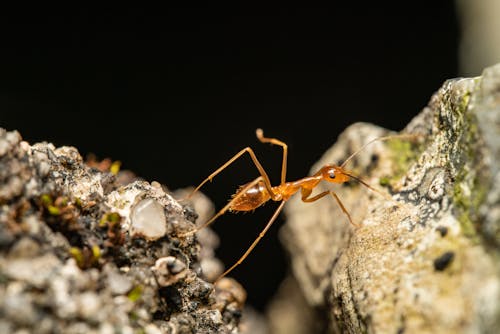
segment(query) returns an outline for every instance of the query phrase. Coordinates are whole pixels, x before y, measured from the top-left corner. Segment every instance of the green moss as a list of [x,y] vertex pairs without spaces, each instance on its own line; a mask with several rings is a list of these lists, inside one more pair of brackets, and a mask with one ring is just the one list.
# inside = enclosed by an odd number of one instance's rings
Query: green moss
[[41,201],[44,206],[48,206],[53,204],[53,202],[52,197],[48,194],[43,194],[40,198]]
[[121,161],[115,161],[111,164],[110,168],[110,172],[114,175],[117,175],[120,170],[121,165]]
[[412,150],[412,146],[409,141],[398,139],[393,140],[389,141],[388,145],[392,153],[392,157],[397,169],[396,172],[400,173],[404,173],[406,171],[409,164],[412,161],[416,158],[416,153]]
[[99,222],[99,226],[104,227],[109,221],[109,223],[113,223],[115,224],[120,222],[121,218],[121,216],[116,212],[111,212],[103,215]]
[[390,178],[386,176],[385,177],[381,177],[379,180],[379,185],[383,187],[388,186],[390,183]]
[[50,215],[57,216],[61,214],[61,212],[59,208],[53,205],[47,205],[47,211],[48,211]]
[[96,245],[93,245],[91,249],[92,251],[92,255],[94,259],[94,261],[98,261],[98,260],[101,256],[101,252],[100,248]]
[[477,226],[479,222],[479,208],[486,196],[487,190],[476,177],[471,183],[470,193],[465,194],[462,187],[469,187],[463,183],[467,182],[462,175],[458,179],[453,188],[453,202],[458,211],[457,218],[460,222],[463,234],[468,237],[474,239],[478,238],[477,231]]
[[71,255],[75,260],[78,266],[78,267],[82,268],[84,265],[84,257],[82,251],[77,247],[71,247],[69,251],[69,252]]
[[80,198],[76,197],[75,196],[74,201],[75,205],[79,208],[81,209],[83,206],[82,200]]
[[403,139],[395,138],[388,141],[387,145],[391,153],[391,158],[393,162],[393,170],[391,175],[382,176],[379,180],[379,184],[382,186],[388,186],[397,181],[405,175],[411,163],[415,161],[421,153],[422,147],[414,145],[411,139]]
[[129,292],[127,296],[130,301],[135,302],[141,297],[143,288],[142,287],[141,285],[137,285]]
[[[449,99],[445,100],[446,104],[437,115],[446,115],[449,113],[454,116],[454,122],[453,126],[454,132],[450,134],[449,141],[457,141],[451,150],[451,143],[448,154],[448,161],[452,165],[453,169],[458,170],[458,174],[454,176],[454,182],[451,195],[453,200],[454,210],[454,214],[460,223],[463,235],[475,241],[479,241],[479,236],[478,231],[480,222],[479,207],[484,200],[487,192],[487,182],[482,174],[480,165],[483,159],[478,153],[478,143],[479,131],[476,118],[473,110],[469,110],[472,95],[477,92],[479,85],[479,79],[474,82],[475,84],[471,91],[465,91],[456,99]],[[438,128],[443,128],[445,124],[438,124]],[[443,122],[446,117],[439,119]]]
[[474,225],[467,212],[464,212],[460,213],[458,217],[457,217],[460,223],[461,228],[464,235],[465,236],[472,239],[478,241],[476,240],[477,236],[476,229],[475,230]]
[[65,197],[60,197],[59,202],[59,206],[65,206],[69,205],[69,201],[68,197],[64,196]]
[[472,92],[468,91],[462,96],[459,106],[459,108],[462,113],[466,113],[470,100]]
[[81,248],[77,247],[71,247],[69,251],[70,255],[74,258],[77,264],[80,269],[87,269],[96,266],[101,256],[101,250],[96,244],[89,249],[88,247]]
[[[477,120],[472,112],[467,112],[467,108],[470,100],[470,92],[463,96],[458,107],[459,111],[463,113],[464,123],[462,136],[460,145],[463,149],[457,154],[461,154],[459,161],[463,161],[463,165],[459,174],[456,179],[453,189],[453,203],[458,211],[457,218],[461,225],[462,231],[464,235],[477,241],[479,237],[477,232],[480,220],[479,211],[480,205],[484,202],[487,192],[487,182],[480,173],[480,164],[482,157],[478,156],[477,146],[478,130]],[[469,190],[464,193],[464,189]]]

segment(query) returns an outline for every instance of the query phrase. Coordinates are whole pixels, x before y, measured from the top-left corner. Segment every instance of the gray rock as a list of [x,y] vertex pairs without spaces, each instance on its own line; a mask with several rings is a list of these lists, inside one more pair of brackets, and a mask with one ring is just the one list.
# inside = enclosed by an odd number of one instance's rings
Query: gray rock
[[39,318],[39,315],[34,305],[33,297],[25,292],[25,284],[18,282],[14,282],[6,286],[5,293],[3,297],[2,307],[6,318],[10,320],[13,323],[18,323],[21,327],[26,326],[35,326]]
[[51,253],[39,257],[31,258],[18,258],[5,261],[0,261],[0,270],[8,277],[14,280],[23,281],[28,283],[36,287],[40,288],[44,287],[54,274],[54,273],[60,265],[60,260]]
[[11,322],[6,319],[0,319],[0,333],[13,333],[12,326]]
[[103,269],[103,273],[107,276],[107,283],[109,287],[112,294],[115,295],[123,295],[130,291],[133,287],[133,283],[127,276],[120,274],[114,265],[110,264],[106,264]]
[[[220,296],[228,296],[224,289],[213,290],[213,285],[201,278],[201,262],[214,261],[215,238],[208,232],[200,235],[206,250],[200,253],[201,246],[197,237],[180,238],[180,234],[195,227],[193,210],[180,204],[157,182],[140,181],[129,171],[115,176],[108,170],[86,165],[75,147],[56,147],[49,143],[30,144],[21,140],[19,132],[10,132],[0,129],[0,332],[17,333],[137,333],[237,333],[242,304],[216,303]],[[163,265],[154,266],[157,259],[169,259]]]
[[24,258],[22,257],[28,258],[37,256],[39,254],[40,248],[39,244],[30,237],[23,237],[13,245],[8,254],[9,258]]
[[[500,333],[500,265],[499,261],[500,235],[500,64],[485,70],[481,77],[450,80],[434,95],[426,108],[402,132],[420,135],[420,144],[399,139],[372,143],[345,166],[385,195],[381,195],[355,183],[350,187],[329,187],[337,193],[359,227],[351,226],[335,201],[326,199],[311,203],[302,203],[299,198],[293,198],[286,208],[287,222],[281,231],[281,238],[290,255],[294,276],[309,308],[323,311],[318,319],[326,319],[321,325],[323,333]],[[313,173],[324,164],[341,161],[371,139],[389,132],[372,125],[359,123],[349,127],[313,168]],[[286,306],[273,309],[271,322],[285,319]],[[292,303],[297,297],[281,295],[283,306]]]
[[173,284],[186,277],[188,273],[186,269],[186,265],[181,261],[172,256],[169,256],[158,259],[155,264],[151,269],[154,273],[157,281],[159,285],[164,287],[169,286]]

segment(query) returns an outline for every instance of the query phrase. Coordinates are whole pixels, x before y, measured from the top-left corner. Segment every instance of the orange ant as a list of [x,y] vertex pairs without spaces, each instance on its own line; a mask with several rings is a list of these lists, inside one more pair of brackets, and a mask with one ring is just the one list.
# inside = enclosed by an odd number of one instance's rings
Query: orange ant
[[323,180],[332,183],[341,184],[353,179],[375,192],[392,201],[392,198],[374,188],[351,172],[343,168],[348,162],[370,144],[376,141],[384,141],[389,139],[415,137],[415,135],[395,135],[375,138],[350,155],[340,166],[329,164],[324,166],[314,174],[288,183],[286,179],[288,146],[278,139],[264,137],[263,129],[256,129],[256,135],[260,142],[278,145],[283,148],[283,154],[281,176],[281,183],[277,186],[272,186],[269,177],[258,160],[253,150],[249,147],[244,148],[210,175],[188,195],[187,200],[202,187],[206,182],[211,181],[217,175],[245,153],[249,154],[260,174],[256,179],[240,187],[229,202],[216,214],[210,220],[190,231],[181,235],[183,237],[191,235],[208,226],[227,211],[252,211],[270,200],[281,202],[264,228],[255,240],[237,262],[224,272],[215,280],[214,285],[244,261],[250,253],[264,236],[276,219],[287,201],[291,196],[300,191],[302,201],[307,203],[314,202],[330,194],[335,200],[353,226],[360,227],[352,219],[350,215],[335,192],[331,190],[324,191],[311,197],[313,189]]

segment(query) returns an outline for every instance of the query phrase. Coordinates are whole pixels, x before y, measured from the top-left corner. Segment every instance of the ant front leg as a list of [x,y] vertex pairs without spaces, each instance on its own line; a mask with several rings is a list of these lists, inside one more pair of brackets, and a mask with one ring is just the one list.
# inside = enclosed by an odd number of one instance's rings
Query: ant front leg
[[189,199],[204,185],[209,181],[212,181],[212,179],[225,169],[239,158],[245,153],[249,154],[253,162],[260,174],[266,188],[270,194],[273,194],[271,185],[269,177],[260,163],[252,149],[250,147],[246,147],[239,152],[230,159],[215,171],[211,174],[203,181],[185,198],[180,200],[185,200]]
[[312,197],[308,197],[311,195],[312,190],[302,188],[302,195],[301,199],[303,202],[310,203],[318,200],[329,194],[331,194],[334,199],[335,199],[341,209],[347,217],[349,221],[352,225],[356,227],[360,227],[360,225],[353,222],[353,221],[349,213],[335,192],[331,191],[325,191],[318,194]]

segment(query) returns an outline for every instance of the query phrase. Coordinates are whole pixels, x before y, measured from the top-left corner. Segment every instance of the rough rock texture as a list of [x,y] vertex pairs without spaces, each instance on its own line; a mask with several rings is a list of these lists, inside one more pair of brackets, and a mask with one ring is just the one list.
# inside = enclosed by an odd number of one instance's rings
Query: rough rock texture
[[[299,289],[290,289],[271,305],[269,315],[274,333],[301,333],[318,332],[343,333],[500,333],[500,64],[485,70],[481,77],[449,80],[434,95],[427,106],[402,132],[421,135],[419,140],[396,139],[372,143],[346,166],[373,186],[392,196],[392,201],[355,182],[333,188],[360,228],[350,225],[334,200],[323,199],[314,203],[302,203],[299,198],[292,199],[286,208],[287,222],[281,231],[282,241],[290,254],[293,275]],[[371,139],[389,132],[373,125],[358,123],[348,128],[334,145],[313,168],[312,173],[325,163],[338,163]],[[316,327],[287,326],[276,323],[294,313],[293,323],[310,324]],[[316,321],[310,322],[312,311]]]
[[[180,204],[157,182],[150,183],[137,179],[129,172],[118,172],[117,164],[106,160],[84,162],[74,147],[55,147],[50,143],[27,144],[16,131],[9,132],[0,128],[0,333],[237,333],[246,291],[236,282],[229,279],[223,280],[215,291],[209,281],[221,273],[222,265],[214,256],[213,249],[217,244],[217,238],[208,228],[196,237],[178,238],[178,234],[193,229],[197,215],[192,208]],[[210,213],[210,204],[199,194],[194,202],[202,216]]]

